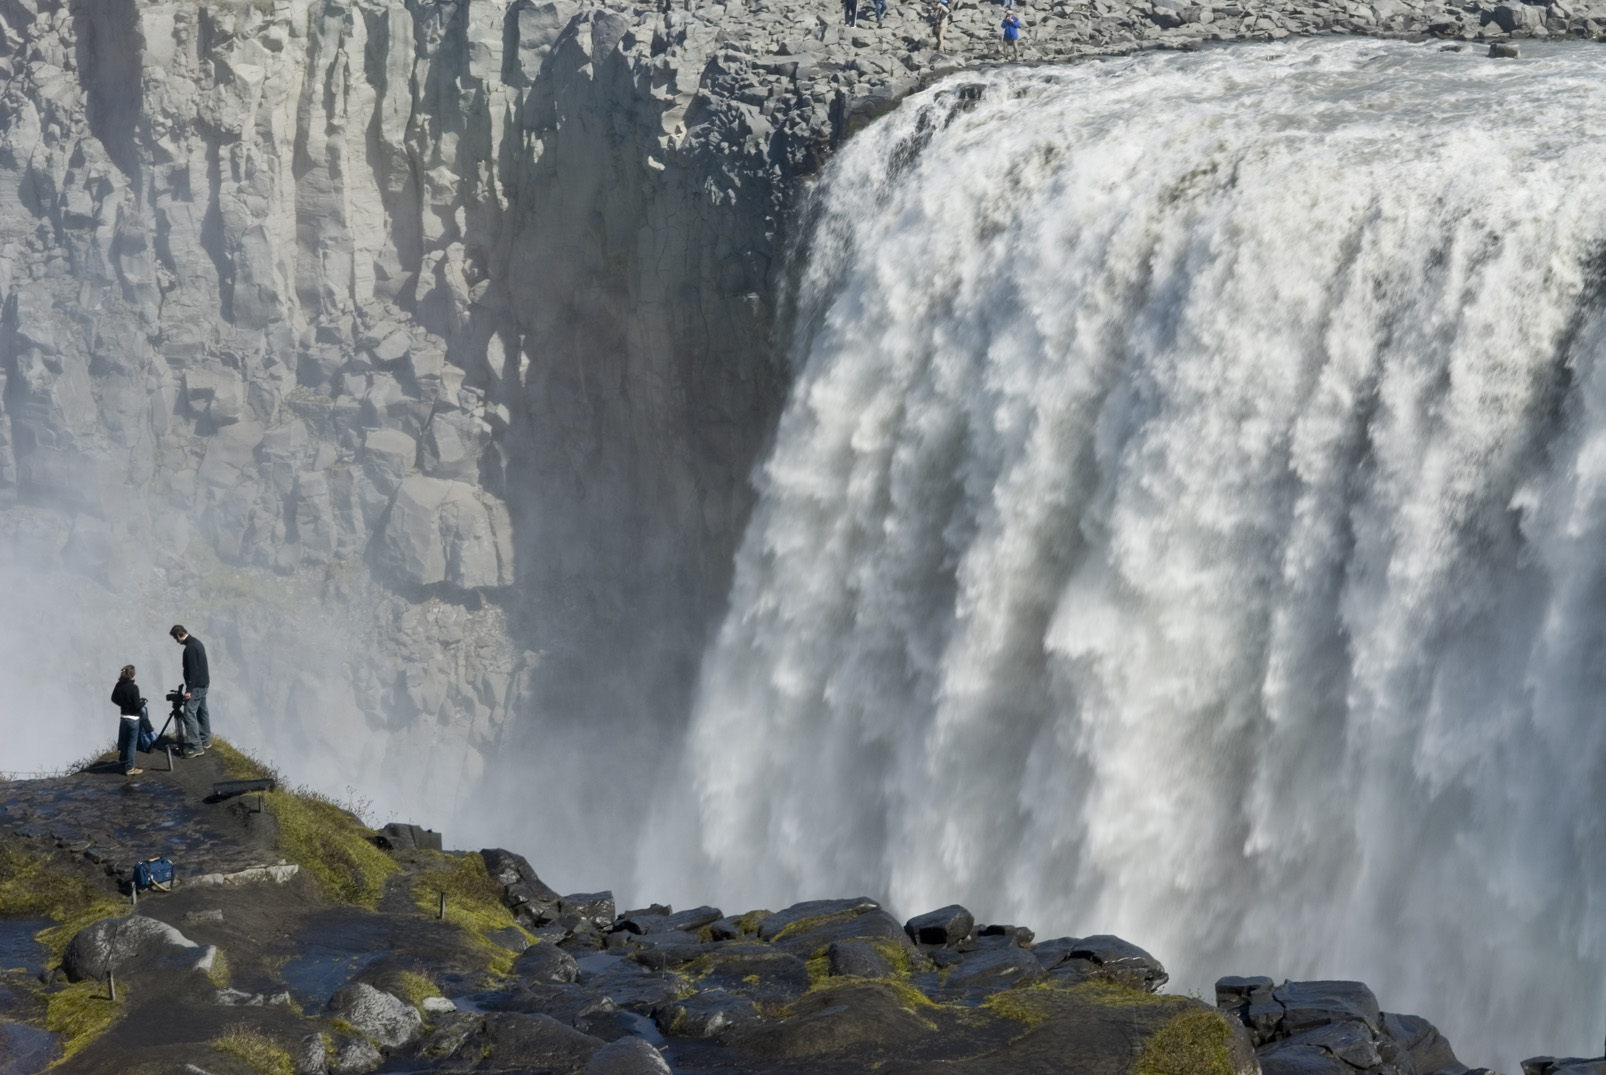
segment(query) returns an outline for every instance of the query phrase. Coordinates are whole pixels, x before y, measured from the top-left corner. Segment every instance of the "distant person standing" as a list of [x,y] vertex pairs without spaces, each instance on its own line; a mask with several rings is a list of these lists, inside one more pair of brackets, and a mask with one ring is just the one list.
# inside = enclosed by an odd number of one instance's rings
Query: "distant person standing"
[[184,650],[182,659],[184,682],[183,736],[184,748],[181,756],[186,759],[200,756],[212,744],[207,699],[209,684],[209,668],[204,645],[181,625],[175,625],[170,630],[170,635]]
[[135,682],[136,669],[132,664],[123,667],[111,694],[111,701],[118,706],[120,715],[117,747],[123,774],[129,776],[141,774],[143,770],[135,765],[135,752],[142,713],[145,703]]
[[1005,16],[1002,22],[1004,44],[1012,59],[1019,61],[1019,38],[1021,23],[1018,16],[1011,10]]
[[941,52],[945,49],[945,36],[951,13],[947,0],[934,0],[930,17],[934,30],[936,51]]
[[877,27],[880,28],[887,10],[887,0],[872,0],[876,18]]
[[843,0],[844,17],[845,25],[851,27],[855,27],[857,18],[859,0]]

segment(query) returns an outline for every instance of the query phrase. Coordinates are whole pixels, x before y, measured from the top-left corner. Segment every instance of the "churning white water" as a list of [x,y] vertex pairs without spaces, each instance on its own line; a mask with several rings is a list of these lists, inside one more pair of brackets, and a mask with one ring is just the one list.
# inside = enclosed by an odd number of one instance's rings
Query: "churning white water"
[[847,145],[818,187],[800,290],[795,382],[740,554],[729,614],[707,658],[687,756],[700,853],[645,859],[642,890],[696,891],[741,907],[867,890],[908,914],[958,900],[986,919],[1066,933],[1117,932],[1153,950],[1185,986],[1206,990],[1218,974],[1364,978],[1391,1008],[1437,1020],[1467,1060],[1598,1050],[1606,1017],[1606,85],[1599,50],[1556,49],[1516,63],[1398,43],[1346,42],[1224,50],[965,76],[918,96]]

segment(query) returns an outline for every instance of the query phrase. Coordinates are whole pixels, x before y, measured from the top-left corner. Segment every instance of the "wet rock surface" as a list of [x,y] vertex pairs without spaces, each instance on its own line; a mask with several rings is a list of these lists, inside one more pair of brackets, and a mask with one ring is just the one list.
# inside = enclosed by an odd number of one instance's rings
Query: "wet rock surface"
[[216,759],[175,760],[173,773],[155,771],[166,767],[165,752],[139,755],[148,773],[127,779],[114,764],[101,764],[71,778],[18,782],[6,785],[4,810],[0,814],[0,832],[78,856],[127,887],[137,864],[153,857],[171,860],[181,884],[211,875],[227,875],[282,861],[269,851],[272,833],[266,833],[253,796],[230,802],[217,811],[189,809],[189,797],[210,795],[212,781],[224,778]]
[[[1156,957],[1123,939],[1103,934],[1036,941],[1029,927],[976,924],[970,912],[956,906],[901,922],[872,898],[819,900],[732,915],[717,907],[616,909],[609,893],[558,894],[525,858],[506,849],[443,853],[358,827],[388,873],[383,889],[371,904],[333,902],[310,866],[286,882],[220,887],[191,883],[142,899],[138,914],[115,914],[115,901],[63,939],[59,960],[37,941],[0,933],[6,951],[48,966],[0,975],[0,1063],[32,1072],[61,1053],[46,1011],[65,999],[97,1007],[110,1023],[79,1040],[59,1071],[111,1073],[146,1065],[233,1072],[229,1042],[247,1031],[282,1053],[285,1069],[306,1073],[410,1071],[661,1075],[665,1072],[910,1073],[1060,1072],[1071,1055],[1081,1071],[1119,1075],[1185,1062],[1250,1074],[1465,1075],[1447,1042],[1424,1019],[1385,1012],[1362,983],[1222,978],[1215,1008],[1158,991],[1167,975]],[[77,803],[124,794],[121,779],[91,770],[55,781],[0,785],[0,851],[32,855],[100,887],[109,900],[120,900],[115,877],[76,850],[31,832],[18,803]],[[155,831],[219,828],[228,840],[270,852],[280,845],[206,798],[210,775],[201,761],[188,771],[151,774],[146,823]],[[1580,1075],[1586,1061],[1540,1059],[1527,1075]],[[114,968],[122,991],[114,1003],[101,985]],[[455,891],[443,922],[436,895]],[[43,939],[48,921],[32,918],[26,928]]]
[[1437,1029],[1420,1017],[1382,1012],[1376,996],[1364,983],[1349,981],[1275,982],[1267,977],[1228,977],[1217,981],[1217,1008],[1229,1017],[1253,1045],[1264,1075],[1345,1075],[1357,1071],[1386,1075],[1469,1075],[1487,1071],[1462,1064]]

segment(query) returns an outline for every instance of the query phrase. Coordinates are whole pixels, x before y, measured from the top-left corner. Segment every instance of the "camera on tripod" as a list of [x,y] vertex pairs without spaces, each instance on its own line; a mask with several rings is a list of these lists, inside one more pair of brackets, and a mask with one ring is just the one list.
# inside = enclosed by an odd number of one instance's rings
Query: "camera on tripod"
[[171,705],[174,711],[177,712],[183,709],[185,702],[185,695],[182,687],[170,691],[165,694],[165,698]]

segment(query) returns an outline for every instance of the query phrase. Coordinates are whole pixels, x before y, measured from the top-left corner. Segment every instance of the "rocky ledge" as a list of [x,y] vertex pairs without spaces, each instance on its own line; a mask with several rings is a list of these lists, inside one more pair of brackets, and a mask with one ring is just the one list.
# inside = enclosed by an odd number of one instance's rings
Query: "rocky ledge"
[[[1040,939],[1026,926],[983,922],[957,904],[901,920],[873,898],[811,900],[775,911],[655,906],[619,911],[610,892],[558,893],[513,851],[440,852],[436,833],[396,824],[376,833],[331,801],[281,789],[220,797],[219,781],[278,778],[222,744],[203,758],[126,780],[107,759],[60,780],[0,783],[0,1074],[42,1071],[297,1075],[383,1071],[607,1073],[725,1072],[828,1073],[889,1072],[966,1075],[1074,1070],[1116,1075],[1473,1075],[1428,1021],[1386,1012],[1361,982],[1221,978],[1214,1004],[1162,992],[1167,972],[1149,952],[1111,934]],[[175,860],[178,882],[171,892],[143,892],[131,907],[130,862],[156,854]],[[1599,1075],[1605,1062],[1540,1058],[1525,1065],[1525,1075]]]

